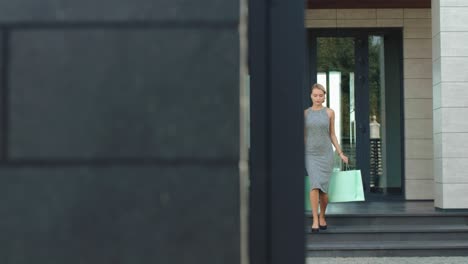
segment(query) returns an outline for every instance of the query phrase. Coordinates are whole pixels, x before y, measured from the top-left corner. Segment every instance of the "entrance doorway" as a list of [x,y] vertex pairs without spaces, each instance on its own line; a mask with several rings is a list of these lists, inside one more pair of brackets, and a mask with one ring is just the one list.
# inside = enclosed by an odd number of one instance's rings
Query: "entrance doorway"
[[[403,163],[404,159],[403,123],[402,33],[402,29],[341,29],[335,30],[315,29],[309,31],[309,60],[308,65],[309,87],[314,83],[318,82],[325,86],[327,90],[326,106],[335,110],[336,115],[335,126],[337,137],[344,151],[350,159],[351,168],[360,169],[362,173],[366,200],[377,201],[375,200],[403,199],[404,177]],[[304,104],[308,107],[311,103],[308,88],[304,92]],[[344,169],[338,157],[335,161],[334,170]]]

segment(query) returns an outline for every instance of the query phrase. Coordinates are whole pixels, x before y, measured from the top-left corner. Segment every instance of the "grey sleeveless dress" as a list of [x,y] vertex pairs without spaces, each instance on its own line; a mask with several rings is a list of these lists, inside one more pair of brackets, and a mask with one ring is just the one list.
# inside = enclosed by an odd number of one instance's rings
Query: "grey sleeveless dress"
[[306,140],[305,149],[305,164],[310,183],[310,189],[319,189],[327,194],[328,190],[329,179],[333,168],[333,153],[332,144],[329,132],[329,119],[326,108],[325,106],[320,110],[313,111],[311,108],[307,109],[305,116]]

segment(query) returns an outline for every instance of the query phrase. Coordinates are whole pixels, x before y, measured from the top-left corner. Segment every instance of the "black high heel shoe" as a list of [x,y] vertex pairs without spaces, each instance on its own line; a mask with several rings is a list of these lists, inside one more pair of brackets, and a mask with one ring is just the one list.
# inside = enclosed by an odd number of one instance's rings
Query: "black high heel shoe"
[[311,233],[319,233],[320,228],[313,228],[311,227],[310,229]]
[[324,226],[320,225],[319,224],[319,229],[322,230],[327,230],[327,225],[322,225]]

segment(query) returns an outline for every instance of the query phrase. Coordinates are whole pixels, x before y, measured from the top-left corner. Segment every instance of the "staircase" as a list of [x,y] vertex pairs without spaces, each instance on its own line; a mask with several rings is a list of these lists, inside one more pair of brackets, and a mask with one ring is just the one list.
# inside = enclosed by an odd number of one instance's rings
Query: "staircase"
[[386,256],[390,257],[409,256],[468,256],[468,212],[435,212],[411,213],[382,213],[374,214],[370,213],[356,214],[327,214],[328,229],[317,233],[310,233],[311,219],[311,213],[306,214],[307,230],[307,247],[306,251],[308,257],[373,257]]

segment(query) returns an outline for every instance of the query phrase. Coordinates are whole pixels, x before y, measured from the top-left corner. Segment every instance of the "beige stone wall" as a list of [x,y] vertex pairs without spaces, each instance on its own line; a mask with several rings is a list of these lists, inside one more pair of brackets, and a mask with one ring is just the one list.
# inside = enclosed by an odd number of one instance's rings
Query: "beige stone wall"
[[436,207],[447,209],[468,209],[468,197],[467,193],[468,183],[468,72],[468,48],[467,44],[468,38],[468,0],[432,0],[433,28],[432,32],[433,40],[433,57],[434,79],[433,83],[434,99],[433,105],[434,115],[434,153],[435,203]]
[[327,28],[366,27],[370,28],[381,27],[403,27],[404,38],[403,42],[404,50],[404,85],[405,155],[405,174],[406,196],[407,200],[424,199],[434,199],[433,145],[432,74],[432,42],[431,19],[431,9],[323,9],[319,10],[307,10],[305,16],[305,24],[307,28]]

